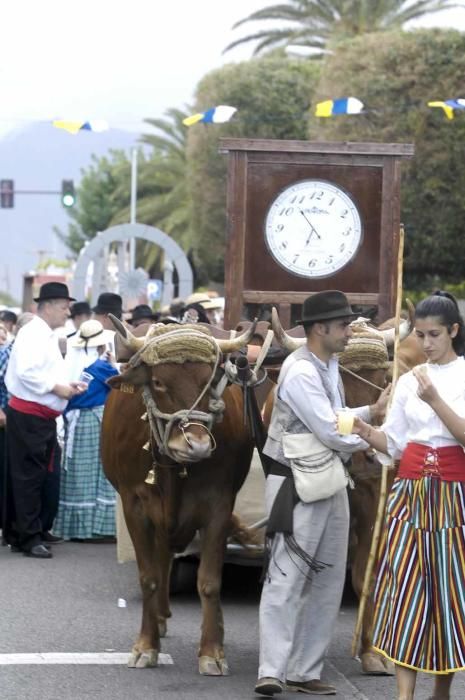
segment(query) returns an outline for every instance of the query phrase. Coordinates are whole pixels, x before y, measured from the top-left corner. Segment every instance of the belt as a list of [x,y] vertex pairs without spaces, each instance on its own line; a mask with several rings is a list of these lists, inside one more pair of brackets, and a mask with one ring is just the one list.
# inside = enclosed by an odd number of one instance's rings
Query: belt
[[425,477],[437,478],[446,481],[452,481],[456,482],[465,481],[465,452],[460,445],[438,448],[434,448],[421,444],[412,442],[408,444],[402,455],[397,476],[398,478],[419,479]]

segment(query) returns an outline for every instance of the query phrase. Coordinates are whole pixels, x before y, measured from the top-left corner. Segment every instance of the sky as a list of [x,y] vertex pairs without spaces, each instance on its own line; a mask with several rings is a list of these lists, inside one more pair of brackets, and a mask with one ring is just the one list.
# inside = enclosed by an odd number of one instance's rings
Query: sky
[[[111,126],[139,132],[143,118],[162,116],[169,107],[182,107],[192,101],[196,85],[206,73],[225,62],[244,60],[251,56],[253,46],[247,45],[222,55],[222,50],[231,40],[260,28],[253,23],[232,32],[234,22],[263,7],[274,4],[273,0],[196,0],[83,0],[67,3],[62,0],[2,0],[0,15],[0,136],[33,120],[47,120],[55,118],[80,119],[106,119]],[[434,15],[422,24],[428,26],[454,26],[465,31],[465,10],[457,9]]]

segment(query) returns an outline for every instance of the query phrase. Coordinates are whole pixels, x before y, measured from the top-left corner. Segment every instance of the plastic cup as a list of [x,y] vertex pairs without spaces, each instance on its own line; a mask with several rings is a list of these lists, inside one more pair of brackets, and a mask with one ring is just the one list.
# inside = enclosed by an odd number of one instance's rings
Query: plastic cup
[[82,371],[79,377],[79,382],[84,384],[87,386],[89,385],[93,378],[93,377],[89,372],[83,371]]
[[337,429],[339,434],[344,435],[350,435],[352,432],[354,421],[354,415],[351,411],[343,410],[338,412],[337,413]]

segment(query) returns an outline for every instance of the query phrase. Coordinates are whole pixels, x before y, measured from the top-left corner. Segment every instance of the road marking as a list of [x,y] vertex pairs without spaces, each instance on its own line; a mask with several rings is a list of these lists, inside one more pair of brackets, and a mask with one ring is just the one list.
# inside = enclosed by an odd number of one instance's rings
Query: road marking
[[[0,665],[27,665],[50,664],[91,665],[127,665],[129,657],[129,653],[103,653],[22,653],[0,654]],[[158,657],[158,665],[169,665],[174,663],[170,654],[160,653]]]
[[339,671],[335,665],[327,659],[325,659],[325,665],[329,666],[333,671],[336,674],[345,681],[345,682],[350,688],[353,694],[353,698],[357,700],[371,700],[361,692],[341,671]]

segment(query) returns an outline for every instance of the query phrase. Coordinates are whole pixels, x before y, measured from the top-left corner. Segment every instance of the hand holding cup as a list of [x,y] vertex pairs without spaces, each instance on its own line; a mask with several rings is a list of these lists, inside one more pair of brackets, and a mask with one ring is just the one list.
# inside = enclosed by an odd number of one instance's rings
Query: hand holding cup
[[339,434],[344,435],[351,435],[354,423],[354,415],[351,411],[345,410],[341,410],[337,412],[337,430]]

